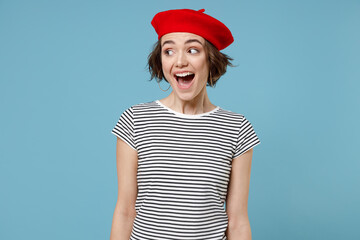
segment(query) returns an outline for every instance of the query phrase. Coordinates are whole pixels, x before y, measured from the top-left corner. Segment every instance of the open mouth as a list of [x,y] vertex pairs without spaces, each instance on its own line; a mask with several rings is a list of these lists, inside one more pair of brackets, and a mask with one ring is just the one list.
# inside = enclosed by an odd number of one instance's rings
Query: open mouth
[[190,72],[185,72],[183,73],[178,73],[174,75],[178,83],[181,87],[186,88],[190,87],[191,83],[195,76],[195,74]]

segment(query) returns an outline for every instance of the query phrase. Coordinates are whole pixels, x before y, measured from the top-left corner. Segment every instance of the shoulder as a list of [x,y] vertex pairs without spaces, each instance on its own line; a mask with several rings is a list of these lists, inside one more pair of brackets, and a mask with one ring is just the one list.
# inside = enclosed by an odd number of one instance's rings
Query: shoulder
[[124,113],[127,113],[133,117],[151,114],[156,111],[158,107],[156,102],[154,101],[150,101],[146,102],[143,102],[129,105],[125,108]]
[[218,112],[218,116],[225,120],[232,121],[235,123],[242,123],[245,118],[245,116],[241,113],[240,113],[233,111],[222,108],[220,108]]
[[154,101],[150,101],[146,102],[143,102],[131,105],[130,108],[134,109],[135,110],[144,108],[148,108],[152,107],[156,105],[156,102]]
[[140,109],[149,108],[155,105],[156,104],[155,101],[148,101],[150,102],[145,102],[137,103],[129,105],[126,106],[124,112],[133,112]]

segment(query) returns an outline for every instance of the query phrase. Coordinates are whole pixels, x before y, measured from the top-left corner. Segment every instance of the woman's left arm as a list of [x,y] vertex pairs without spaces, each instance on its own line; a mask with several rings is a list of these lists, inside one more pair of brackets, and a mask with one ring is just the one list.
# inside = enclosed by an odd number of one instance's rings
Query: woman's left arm
[[232,160],[232,168],[228,188],[226,204],[226,212],[228,216],[228,227],[226,231],[226,235],[228,240],[251,240],[251,231],[249,219],[247,210],[250,180],[251,164],[253,152],[253,148],[249,149],[249,150],[237,157]]

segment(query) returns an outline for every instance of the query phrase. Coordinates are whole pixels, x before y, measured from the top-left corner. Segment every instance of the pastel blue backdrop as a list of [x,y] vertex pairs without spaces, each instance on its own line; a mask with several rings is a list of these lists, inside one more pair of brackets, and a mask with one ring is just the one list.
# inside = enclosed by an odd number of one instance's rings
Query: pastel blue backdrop
[[0,239],[53,239],[109,239],[112,218],[117,195],[116,160],[115,151],[116,137],[110,133],[122,112],[131,105],[163,98],[170,93],[161,91],[155,81],[150,81],[146,66],[147,56],[156,40],[156,35],[149,22],[158,11],[179,8],[205,9],[207,13],[221,20],[232,30],[236,42],[223,51],[234,58],[237,67],[230,68],[214,89],[208,88],[209,97],[214,104],[245,115],[251,121],[262,143],[254,148],[249,198],[249,214],[253,239],[301,240],[306,239],[360,239],[359,225],[360,207],[359,114],[360,66],[360,0],[308,0],[288,1],[282,0],[186,1],[116,1],[112,0],[90,1],[0,0],[0,105],[1,109],[0,158]]

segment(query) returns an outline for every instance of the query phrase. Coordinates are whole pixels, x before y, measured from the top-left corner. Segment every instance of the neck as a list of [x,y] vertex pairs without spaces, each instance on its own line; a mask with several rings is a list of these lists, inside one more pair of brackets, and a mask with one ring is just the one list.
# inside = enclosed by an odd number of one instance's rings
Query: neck
[[185,114],[190,114],[190,115],[206,113],[214,109],[216,106],[211,103],[207,95],[206,86],[203,91],[201,91],[198,95],[191,99],[184,99],[180,98],[173,90],[166,98],[162,99],[162,103],[175,111]]

